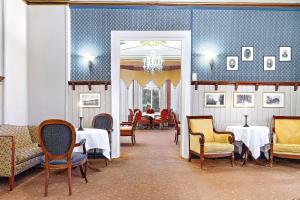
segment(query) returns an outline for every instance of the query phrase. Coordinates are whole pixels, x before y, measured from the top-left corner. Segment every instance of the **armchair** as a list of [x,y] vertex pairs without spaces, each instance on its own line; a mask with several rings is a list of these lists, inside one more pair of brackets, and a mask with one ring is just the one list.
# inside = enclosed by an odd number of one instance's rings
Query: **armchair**
[[300,159],[300,117],[298,116],[273,116],[273,131],[271,134],[270,158],[270,164],[271,168],[273,165],[273,161],[274,157],[285,158],[296,159]]
[[176,115],[173,111],[172,113],[175,125],[175,130],[176,130],[175,134],[175,138],[174,141],[176,144],[177,146],[178,143],[179,135],[181,135],[180,123],[177,119]]
[[230,132],[219,132],[214,129],[213,124],[213,116],[187,116],[188,123],[189,137],[189,161],[191,161],[192,154],[200,157],[201,169],[203,168],[204,160],[206,158],[211,158],[230,157],[232,167],[234,164],[234,146],[233,144],[235,140],[234,138],[234,134]]
[[137,123],[137,113],[138,113],[137,111],[134,115],[133,120],[132,122],[122,122],[120,125],[120,136],[131,137],[132,144],[134,147],[134,143],[136,143],[135,135],[135,131]]

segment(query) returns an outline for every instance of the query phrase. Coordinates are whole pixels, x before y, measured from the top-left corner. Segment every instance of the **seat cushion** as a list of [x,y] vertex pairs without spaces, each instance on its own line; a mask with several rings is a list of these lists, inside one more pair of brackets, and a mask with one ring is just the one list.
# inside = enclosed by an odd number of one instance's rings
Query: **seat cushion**
[[133,127],[131,126],[121,126],[120,129],[120,131],[132,131]]
[[[205,143],[204,148],[204,154],[215,154],[228,153],[232,153],[234,150],[234,145],[227,143],[220,143],[212,142],[210,143]],[[191,150],[200,154],[200,145],[199,141],[198,144],[190,142],[190,148]]]
[[192,132],[197,133],[203,133],[205,137],[205,142],[214,142],[214,134],[213,130],[212,119],[190,119],[190,127],[192,131]]
[[273,146],[273,152],[276,153],[294,154],[296,154],[300,155],[300,145],[296,144],[286,144],[274,143]]
[[[73,152],[72,155],[72,165],[76,165],[83,161],[87,159],[87,155],[82,153],[77,152]],[[48,163],[51,165],[65,165],[67,164],[67,160],[65,159],[61,159],[63,160],[52,160]],[[43,166],[45,163],[45,157],[43,156],[41,157],[42,161]]]
[[31,159],[39,156],[42,155],[42,151],[40,147],[39,148],[37,143],[33,143],[33,144],[28,145],[22,148],[16,148],[15,153],[16,159],[16,163],[17,165],[21,163],[25,162]]
[[277,137],[277,141],[278,143],[287,144],[300,144],[300,119],[275,119],[275,132]]

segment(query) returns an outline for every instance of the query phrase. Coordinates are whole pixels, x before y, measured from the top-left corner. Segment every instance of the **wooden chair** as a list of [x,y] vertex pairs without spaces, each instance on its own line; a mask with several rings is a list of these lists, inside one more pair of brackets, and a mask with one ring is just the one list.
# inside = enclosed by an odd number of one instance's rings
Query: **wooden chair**
[[175,126],[175,131],[176,129],[175,134],[175,138],[174,142],[175,142],[177,146],[178,143],[179,135],[181,135],[180,128],[180,123],[177,119],[176,115],[173,111],[172,114],[174,120]]
[[273,116],[273,131],[271,134],[270,160],[270,164],[271,168],[273,165],[273,161],[274,157],[285,158],[296,159],[300,159],[300,117],[298,116]]
[[[93,118],[92,125],[93,129],[94,128],[107,130],[109,138],[110,150],[111,148],[111,134],[113,130],[113,118],[110,114],[106,113],[102,113],[97,115]],[[96,157],[103,157],[102,152],[102,150],[99,150],[96,149],[88,151],[88,156],[93,155],[94,155],[94,159]],[[107,161],[108,161],[105,157],[106,167],[108,163]],[[110,152],[110,158],[111,156],[111,150]]]
[[137,123],[137,111],[134,115],[133,120],[132,122],[122,122],[120,125],[120,136],[124,136],[126,137],[130,136],[131,137],[132,145],[133,145],[133,147],[136,142],[135,135],[135,131]]
[[169,123],[170,114],[170,110],[168,109],[162,109],[159,117],[155,118],[154,123],[155,124],[159,124],[160,126],[161,127],[165,127],[163,126],[167,123],[169,125],[168,121]]
[[128,121],[132,121],[133,120],[134,112],[132,109],[129,109]]
[[[68,177],[69,195],[73,194],[72,193],[71,180],[71,169],[80,166],[81,175],[85,179],[86,183],[88,182],[86,174],[87,174],[87,158],[85,146],[85,140],[80,141],[80,143],[75,144],[76,136],[76,132],[74,126],[67,121],[55,119],[51,119],[42,122],[39,126],[38,131],[39,145],[41,146],[44,156],[42,159],[42,164],[45,168],[45,196],[47,196],[48,192],[49,174],[49,170],[54,169],[67,169],[68,173]],[[73,153],[73,148],[79,146],[83,146],[83,153]]]
[[235,140],[234,138],[234,134],[230,132],[219,132],[214,129],[213,124],[213,116],[187,116],[188,123],[189,137],[189,161],[191,161],[192,154],[196,155],[200,157],[201,169],[203,168],[204,160],[206,158],[211,158],[230,157],[232,166],[234,165],[234,146],[233,144]]

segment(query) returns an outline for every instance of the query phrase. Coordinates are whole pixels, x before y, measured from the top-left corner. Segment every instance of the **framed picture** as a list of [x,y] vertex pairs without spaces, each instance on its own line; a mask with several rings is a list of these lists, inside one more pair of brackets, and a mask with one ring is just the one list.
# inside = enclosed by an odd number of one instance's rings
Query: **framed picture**
[[264,70],[267,71],[274,71],[275,69],[275,56],[264,56]]
[[238,70],[238,56],[227,56],[227,70],[233,71]]
[[291,54],[292,48],[290,47],[279,47],[279,61],[283,62],[290,61],[291,61]]
[[254,47],[242,47],[242,61],[252,61],[254,60],[254,56],[253,51]]
[[223,92],[208,92],[204,94],[205,104],[204,106],[207,107],[225,107],[226,103],[226,94]]
[[81,96],[80,97],[81,107],[87,108],[90,107],[100,107],[100,94],[98,93],[83,93],[79,95]]
[[254,107],[255,97],[254,93],[248,92],[234,92],[233,97],[233,103],[234,107],[246,108],[247,107]]
[[284,101],[285,95],[284,93],[276,92],[267,92],[263,93],[263,107],[270,108],[280,108],[284,107]]

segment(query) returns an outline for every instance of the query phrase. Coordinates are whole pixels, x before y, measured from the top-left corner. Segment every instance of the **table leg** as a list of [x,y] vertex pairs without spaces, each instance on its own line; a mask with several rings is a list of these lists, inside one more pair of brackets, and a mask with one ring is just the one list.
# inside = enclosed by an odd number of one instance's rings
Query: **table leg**
[[245,144],[245,150],[244,157],[245,155],[244,161],[242,165],[243,166],[247,164],[249,155],[249,149]]

